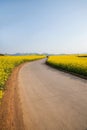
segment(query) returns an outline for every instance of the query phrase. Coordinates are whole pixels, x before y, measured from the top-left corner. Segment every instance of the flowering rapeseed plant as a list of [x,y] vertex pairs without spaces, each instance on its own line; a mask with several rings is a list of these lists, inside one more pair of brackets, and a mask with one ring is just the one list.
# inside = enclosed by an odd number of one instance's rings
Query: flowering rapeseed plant
[[5,86],[6,80],[7,82],[8,77],[10,74],[13,68],[18,65],[24,62],[29,61],[40,59],[45,57],[46,56],[36,55],[32,55],[30,56],[0,56],[0,90],[2,90]]
[[72,72],[85,76],[87,76],[87,56],[86,58],[87,55],[83,56],[85,55],[62,55],[60,56],[50,56],[47,61],[47,63],[52,65],[58,68],[66,70]]

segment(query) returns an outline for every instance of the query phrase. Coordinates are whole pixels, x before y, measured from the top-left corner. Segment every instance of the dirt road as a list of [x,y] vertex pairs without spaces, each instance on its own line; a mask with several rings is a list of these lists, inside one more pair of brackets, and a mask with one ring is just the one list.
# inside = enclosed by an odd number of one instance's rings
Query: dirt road
[[25,130],[87,130],[87,81],[65,73],[52,68],[44,64],[45,60],[39,60],[41,61],[36,61],[29,63],[25,64],[21,69],[19,73],[18,79],[19,81],[19,92],[21,103],[25,128]]

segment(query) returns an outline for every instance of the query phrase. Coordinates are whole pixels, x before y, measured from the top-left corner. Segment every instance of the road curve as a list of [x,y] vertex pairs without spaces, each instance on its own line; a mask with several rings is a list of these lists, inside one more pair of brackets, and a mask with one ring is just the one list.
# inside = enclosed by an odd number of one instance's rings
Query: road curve
[[45,64],[45,59],[37,61],[35,61],[30,63],[30,62],[24,65],[21,69],[19,73],[18,79],[19,85],[19,96],[20,98],[23,115],[24,124],[25,126],[25,130],[87,130],[87,81],[65,73],[52,68],[46,65]]

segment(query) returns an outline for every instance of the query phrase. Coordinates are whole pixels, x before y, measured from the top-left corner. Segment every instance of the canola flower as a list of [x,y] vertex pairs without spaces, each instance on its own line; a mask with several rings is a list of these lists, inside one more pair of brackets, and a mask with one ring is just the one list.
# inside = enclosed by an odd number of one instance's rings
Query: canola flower
[[31,61],[43,58],[46,56],[38,55],[32,55],[30,56],[0,56],[0,93],[2,93],[1,89],[2,91],[5,87],[5,84],[8,78],[8,77],[11,73],[13,69],[13,68],[22,63],[29,61]]
[[87,55],[83,56],[85,55],[63,55],[59,56],[50,56],[47,61],[47,63],[51,65],[60,69],[66,70],[70,72],[73,72],[77,74],[82,75],[86,77],[87,77]]
[[4,94],[4,93],[1,89],[0,92],[0,103],[1,105],[1,100]]

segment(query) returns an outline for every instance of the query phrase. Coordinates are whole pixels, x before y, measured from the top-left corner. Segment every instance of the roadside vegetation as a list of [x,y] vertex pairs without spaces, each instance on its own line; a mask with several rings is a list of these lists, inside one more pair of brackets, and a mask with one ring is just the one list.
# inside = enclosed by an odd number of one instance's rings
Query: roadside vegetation
[[87,77],[87,55],[63,55],[59,56],[49,56],[48,61],[47,59],[47,64],[48,64],[59,69],[71,72],[72,73],[80,75],[85,77],[86,79]]
[[5,84],[8,79],[9,76],[14,68],[22,63],[26,62],[40,59],[46,57],[42,55],[32,55],[30,56],[0,56],[0,100],[2,98],[3,94],[4,93],[2,93],[5,88]]

